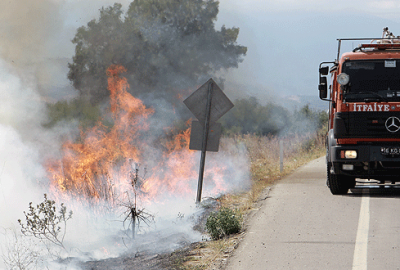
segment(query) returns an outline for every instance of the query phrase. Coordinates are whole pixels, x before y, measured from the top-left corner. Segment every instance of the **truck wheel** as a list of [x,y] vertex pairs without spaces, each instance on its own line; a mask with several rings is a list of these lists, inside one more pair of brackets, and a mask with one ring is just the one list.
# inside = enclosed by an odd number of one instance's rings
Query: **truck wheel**
[[327,183],[330,190],[333,195],[340,195],[347,194],[348,191],[351,185],[349,181],[348,177],[341,175],[331,174],[330,171],[330,165],[328,162],[327,171]]

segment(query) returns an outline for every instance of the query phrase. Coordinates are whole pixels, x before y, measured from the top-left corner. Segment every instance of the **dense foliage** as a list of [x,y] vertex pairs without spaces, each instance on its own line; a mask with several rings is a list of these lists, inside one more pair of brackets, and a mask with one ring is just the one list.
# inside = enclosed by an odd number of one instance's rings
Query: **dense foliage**
[[157,93],[155,98],[160,99],[175,100],[183,89],[193,88],[206,80],[218,70],[237,67],[246,53],[247,48],[236,44],[239,28],[227,28],[223,26],[220,30],[216,30],[214,25],[218,12],[218,1],[212,0],[135,0],[130,5],[125,15],[122,9],[122,5],[117,3],[112,6],[101,9],[99,19],[90,21],[87,25],[79,28],[72,42],[76,45],[73,62],[69,64],[69,78],[82,97],[96,104],[107,99],[108,95],[105,71],[112,64],[121,64],[128,70],[126,76],[130,85],[136,96],[147,96],[151,100],[150,93]]

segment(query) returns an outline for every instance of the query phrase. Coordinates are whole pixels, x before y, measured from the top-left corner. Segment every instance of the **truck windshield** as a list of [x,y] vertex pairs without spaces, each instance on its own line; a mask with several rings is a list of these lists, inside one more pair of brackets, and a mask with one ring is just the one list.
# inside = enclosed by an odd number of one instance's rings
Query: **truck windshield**
[[360,60],[358,61],[348,61],[343,63],[342,72],[348,74],[350,78],[349,83],[343,87],[345,101],[350,102],[363,101],[361,102],[376,101],[400,101],[400,60]]

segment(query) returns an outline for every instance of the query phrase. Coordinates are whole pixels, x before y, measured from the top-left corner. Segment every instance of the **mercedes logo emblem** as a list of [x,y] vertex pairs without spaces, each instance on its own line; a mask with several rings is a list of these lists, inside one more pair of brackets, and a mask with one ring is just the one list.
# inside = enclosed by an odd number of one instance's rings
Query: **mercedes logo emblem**
[[385,123],[385,126],[388,131],[393,133],[398,131],[399,129],[400,131],[400,119],[396,117],[392,116],[387,119]]

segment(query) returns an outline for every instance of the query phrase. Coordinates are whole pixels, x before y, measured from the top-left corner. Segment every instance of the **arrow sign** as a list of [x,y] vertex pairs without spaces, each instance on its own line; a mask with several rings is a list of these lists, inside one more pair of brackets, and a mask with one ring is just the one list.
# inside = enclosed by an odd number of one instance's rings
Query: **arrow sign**
[[188,108],[200,122],[204,122],[206,113],[208,91],[208,87],[211,82],[213,85],[212,95],[211,99],[212,99],[210,111],[210,117],[209,121],[215,122],[234,106],[232,102],[229,99],[218,86],[213,79],[210,79],[193,93],[189,97],[183,101]]

